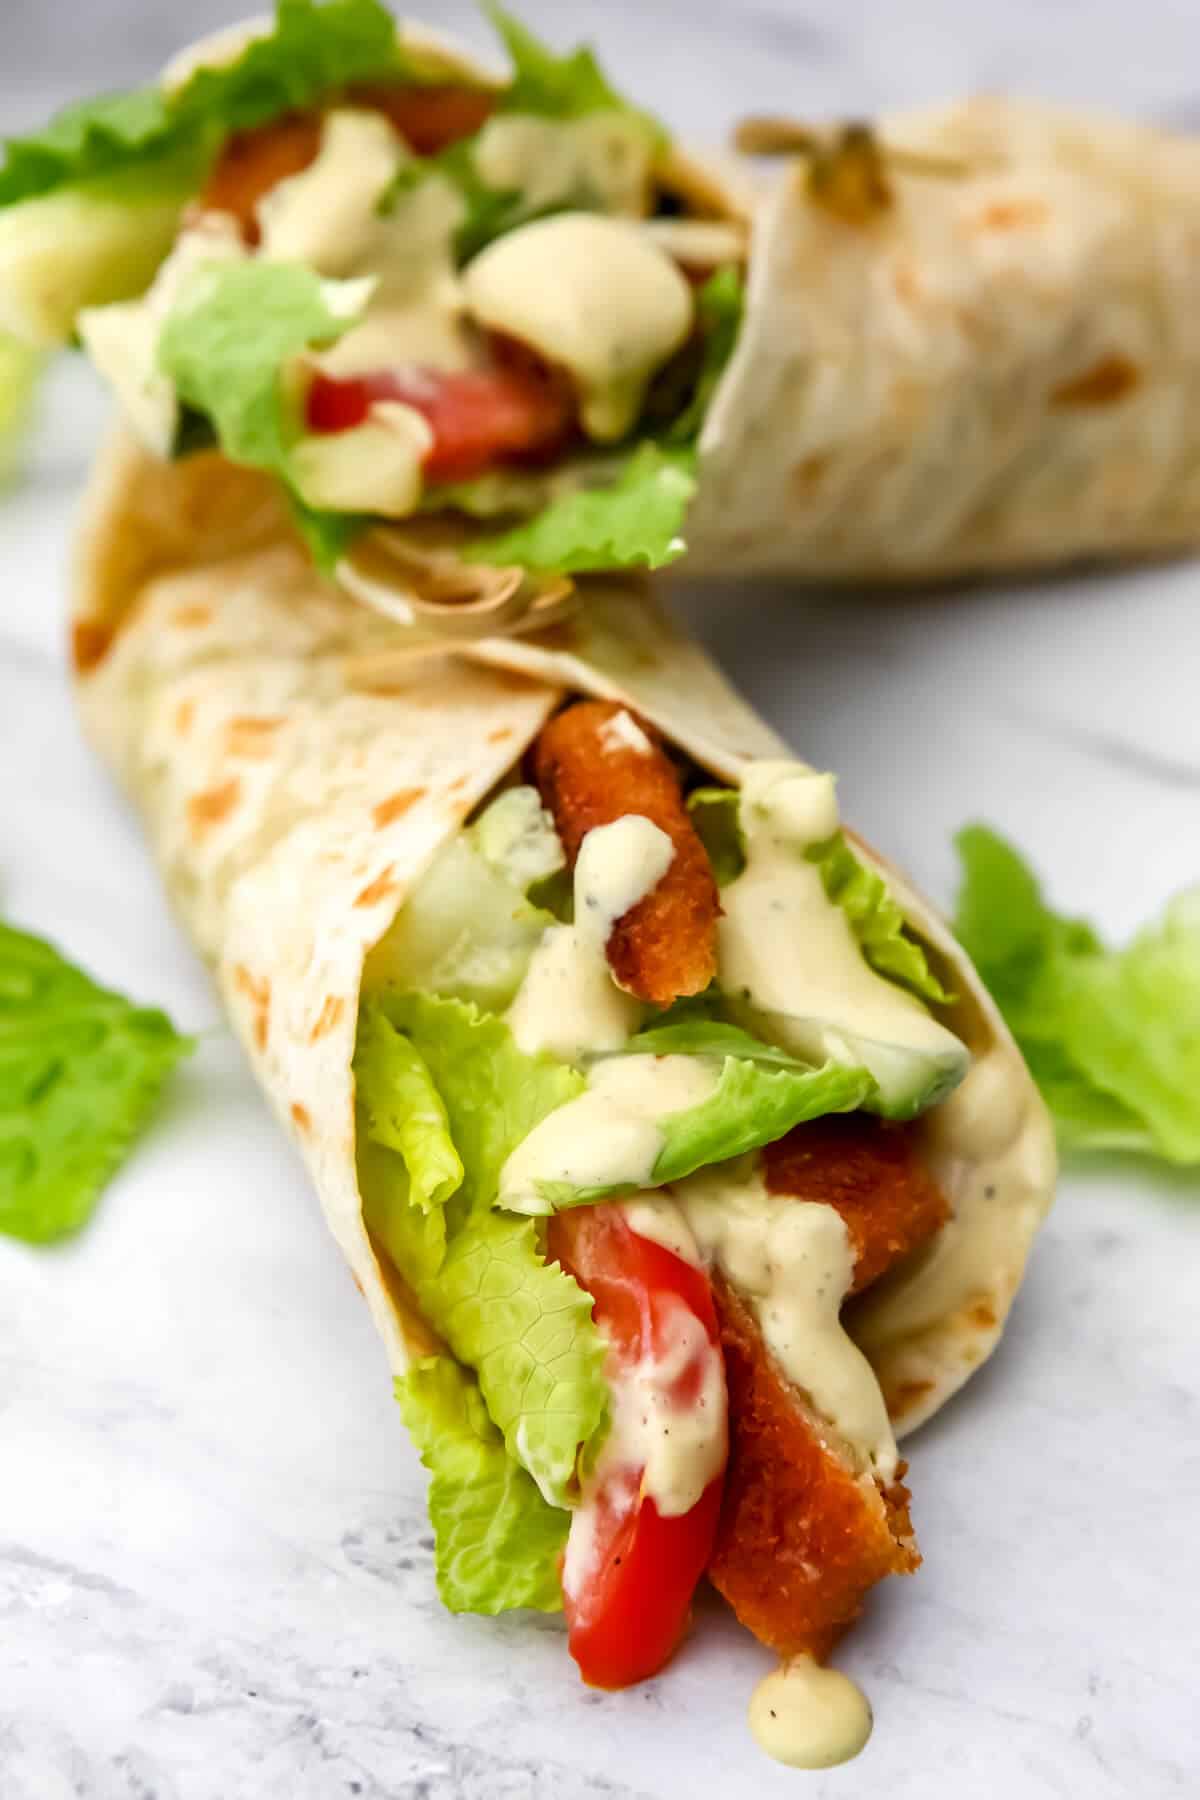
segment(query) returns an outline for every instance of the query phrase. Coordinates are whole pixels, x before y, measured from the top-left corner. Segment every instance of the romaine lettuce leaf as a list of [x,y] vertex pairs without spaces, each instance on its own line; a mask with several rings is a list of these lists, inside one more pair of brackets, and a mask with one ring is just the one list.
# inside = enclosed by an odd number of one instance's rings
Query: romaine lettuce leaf
[[642,566],[655,569],[675,561],[686,547],[680,533],[696,484],[694,450],[668,450],[652,442],[644,442],[632,453],[611,486],[566,494],[550,502],[538,515],[500,534],[474,540],[463,554],[467,560],[569,573]]
[[379,0],[278,0],[273,30],[250,43],[227,67],[199,68],[176,92],[167,94],[157,86],[92,99],[64,110],[41,130],[7,142],[4,165],[0,168],[0,208],[69,185],[183,155],[194,157],[196,181],[223,138],[231,132],[269,121],[354,81],[398,76],[416,81],[430,77],[403,58],[396,40],[395,19]]
[[386,1057],[355,1055],[359,1110],[359,1172],[368,1224],[416,1294],[422,1313],[459,1359],[476,1371],[489,1415],[502,1433],[509,1452],[528,1470],[549,1502],[563,1505],[572,1491],[579,1448],[591,1444],[607,1421],[608,1391],[603,1374],[604,1344],[591,1320],[591,1300],[559,1266],[546,1263],[533,1221],[491,1210],[504,1160],[542,1117],[582,1089],[582,1077],[562,1064],[520,1053],[503,1021],[454,999],[383,992],[364,1003],[360,1035],[375,1008],[410,1041],[434,1080],[464,1172],[463,1183],[437,1213],[423,1213],[413,1202],[403,1156],[387,1151],[372,1134],[370,1122],[390,1105]]
[[719,887],[735,880],[744,871],[746,860],[745,847],[739,819],[740,794],[736,788],[703,787],[695,790],[687,797],[687,807],[694,826],[703,843]]
[[512,77],[500,100],[502,110],[558,118],[576,118],[599,112],[616,111],[639,121],[658,144],[668,142],[664,128],[647,114],[629,104],[610,84],[589,47],[581,46],[562,57],[540,42],[528,28],[493,0],[484,0],[484,8],[504,43],[512,62]]
[[462,1184],[464,1170],[450,1134],[445,1108],[425,1062],[410,1039],[397,1031],[380,1008],[369,1006],[363,1010],[356,1053],[359,1078],[370,1100],[366,1126],[372,1140],[401,1155],[409,1175],[408,1202],[425,1214],[443,1206]]
[[140,1007],[99,986],[44,941],[0,923],[0,1231],[33,1242],[48,1242],[77,1230],[89,1219],[104,1185],[126,1157],[175,1065],[193,1049],[193,1040],[179,1035],[163,1012]]
[[507,1452],[471,1375],[449,1356],[435,1356],[416,1363],[394,1386],[402,1417],[431,1476],[428,1504],[436,1541],[436,1574],[439,1594],[449,1611],[494,1614],[517,1607],[556,1612],[563,1605],[558,1568],[570,1523],[569,1512],[547,1505],[530,1476]]
[[699,439],[712,398],[735,348],[743,319],[745,303],[744,284],[740,270],[731,265],[716,271],[700,288],[697,295],[697,317],[702,334],[703,352],[691,398],[684,409],[663,434],[667,443],[692,444]]
[[[656,1121],[663,1140],[648,1183],[637,1182],[636,1186],[658,1186],[677,1181],[705,1166],[724,1161],[774,1142],[800,1123],[832,1113],[856,1110],[874,1097],[877,1086],[868,1071],[830,1062],[816,1068],[800,1064],[732,1027],[698,1023],[694,1026],[680,1025],[632,1042],[629,1048],[651,1054],[688,1053],[692,1042],[730,1046],[737,1039],[738,1050],[724,1054],[715,1089],[704,1102]],[[505,1204],[533,1215],[591,1203],[632,1191],[635,1184],[623,1183],[577,1188],[561,1180],[537,1180],[534,1192],[505,1192]],[[740,1052],[743,1042],[764,1054],[753,1059]]]
[[1200,1164],[1200,889],[1183,892],[1123,950],[1108,949],[1088,922],[1057,914],[1046,905],[1035,877],[1014,848],[983,826],[971,826],[956,838],[964,873],[954,928],[1008,1021],[1051,1108],[1064,1145],[1075,1148],[1140,1150],[1181,1166]]
[[867,961],[876,972],[898,983],[931,1005],[949,1005],[953,1000],[930,969],[923,947],[909,932],[900,908],[890,892],[884,878],[860,861],[842,832],[806,852],[807,859],[817,865],[827,897],[843,910]]

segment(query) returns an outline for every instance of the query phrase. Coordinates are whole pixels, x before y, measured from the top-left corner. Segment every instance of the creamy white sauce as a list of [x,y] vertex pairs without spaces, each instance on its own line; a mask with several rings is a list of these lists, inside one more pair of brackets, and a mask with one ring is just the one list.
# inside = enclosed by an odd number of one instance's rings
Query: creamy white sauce
[[[596,1557],[599,1499],[603,1493],[606,1506],[624,1489],[626,1505],[633,1507],[640,1495],[653,1501],[661,1517],[679,1517],[689,1512],[725,1465],[728,1451],[727,1409],[723,1362],[719,1346],[711,1343],[701,1322],[677,1296],[669,1295],[655,1314],[655,1353],[643,1355],[632,1368],[623,1368],[611,1357],[607,1370],[611,1396],[611,1424],[597,1463],[584,1485],[580,1506],[573,1513],[563,1570],[563,1586],[568,1595],[577,1595],[586,1583]],[[632,1228],[644,1235],[645,1203],[640,1197],[619,1207]],[[698,1253],[684,1221],[677,1215],[671,1235],[688,1253],[684,1260],[694,1261]],[[696,1371],[690,1399],[681,1402],[673,1391],[690,1369]],[[655,1199],[655,1215],[660,1221],[671,1202]]]
[[650,1184],[663,1143],[663,1120],[708,1100],[717,1087],[721,1065],[716,1059],[688,1056],[634,1055],[605,1059],[593,1067],[586,1092],[546,1116],[510,1156],[501,1173],[498,1204],[516,1212],[542,1213],[548,1210],[539,1184],[562,1182],[577,1190]]
[[804,1393],[864,1463],[885,1485],[894,1479],[898,1453],[881,1391],[868,1361],[842,1327],[839,1309],[852,1284],[854,1259],[845,1224],[834,1207],[769,1194],[754,1154],[699,1171],[670,1189],[706,1259],[716,1266],[752,1309],[766,1345],[788,1379]]
[[768,1676],[756,1688],[749,1706],[749,1728],[760,1748],[775,1760],[793,1768],[826,1769],[851,1759],[863,1749],[871,1734],[872,1718],[869,1702],[851,1680],[835,1669],[820,1666],[810,1657],[801,1655]]
[[866,1065],[887,1101],[900,1102],[937,1070],[966,1070],[967,1050],[911,994],[875,973],[864,958],[843,910],[826,896],[818,867],[805,859],[804,851],[834,835],[839,825],[833,778],[796,763],[765,760],[750,764],[743,782],[740,816],[747,861],[743,873],[721,891],[724,915],[718,924],[718,978],[724,992],[738,1005],[750,1009],[746,1022],[751,1028],[807,1058]]
[[692,290],[677,265],[630,221],[584,213],[563,213],[522,226],[489,245],[466,269],[463,279],[471,311],[479,321],[536,349],[548,362],[565,368],[578,385],[583,429],[599,443],[622,438],[637,419],[650,378],[687,338],[695,311]]
[[360,272],[380,238],[379,202],[410,153],[388,120],[379,112],[362,109],[333,109],[324,118],[318,155],[308,167],[278,183],[260,199],[256,211],[261,233],[261,254],[270,260],[303,262],[324,276],[341,276]]
[[620,1203],[621,1210],[632,1230],[640,1236],[659,1245],[694,1267],[703,1267],[703,1261],[693,1233],[688,1225],[678,1204],[666,1190],[653,1190],[630,1198]]
[[599,734],[601,744],[606,752],[629,750],[643,756],[651,754],[652,746],[646,734],[627,711],[621,710],[604,723]]
[[644,219],[640,227],[644,235],[683,266],[701,270],[714,270],[724,265],[741,263],[747,255],[748,246],[745,228],[733,222],[669,217]]
[[531,213],[562,204],[591,205],[604,212],[640,215],[648,209],[652,150],[647,130],[624,114],[610,112],[590,114],[577,120],[558,120],[520,114],[502,114],[489,120],[480,132],[473,159],[481,179],[492,189],[518,191]]
[[291,474],[300,495],[311,507],[351,512],[365,511],[395,518],[406,517],[418,505],[423,485],[422,464],[434,442],[433,433],[422,414],[398,402],[380,402],[371,407],[366,423],[346,431],[311,435],[301,440],[291,452]]
[[507,1018],[519,1047],[530,1055],[542,1050],[575,1062],[590,1053],[617,1050],[638,1027],[641,1005],[615,984],[605,956],[615,923],[657,885],[671,864],[675,849],[668,835],[643,816],[629,815],[587,833],[580,847],[574,875],[575,923],[549,928],[533,959]]

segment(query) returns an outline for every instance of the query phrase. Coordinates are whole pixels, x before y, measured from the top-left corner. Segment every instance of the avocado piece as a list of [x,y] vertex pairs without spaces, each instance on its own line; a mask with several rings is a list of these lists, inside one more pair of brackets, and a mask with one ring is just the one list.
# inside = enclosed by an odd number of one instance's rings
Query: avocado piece
[[54,348],[70,342],[80,310],[131,298],[145,291],[174,241],[183,208],[195,186],[195,165],[175,162],[148,176],[144,171],[80,184],[23,202],[0,212],[0,326],[33,347]]

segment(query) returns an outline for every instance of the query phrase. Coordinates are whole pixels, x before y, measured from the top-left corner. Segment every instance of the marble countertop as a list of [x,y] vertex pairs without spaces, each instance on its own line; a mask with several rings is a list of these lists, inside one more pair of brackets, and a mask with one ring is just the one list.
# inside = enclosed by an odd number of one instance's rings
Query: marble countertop
[[[746,1698],[769,1659],[712,1604],[668,1675],[624,1696],[579,1687],[555,1621],[451,1619],[435,1601],[422,1473],[399,1425],[379,1347],[299,1165],[249,1080],[199,965],[168,914],[133,820],[79,740],[61,654],[70,515],[104,409],[84,370],[63,368],[50,384],[27,478],[0,502],[0,904],[5,915],[54,937],[101,978],[167,1008],[204,1042],[84,1236],[49,1252],[0,1241],[0,1797],[14,1800],[706,1800],[793,1795],[849,1800],[886,1790],[892,1800],[1155,1800],[1200,1790],[1200,1562],[1197,1557],[1200,1183],[1129,1165],[1085,1165],[1068,1173],[1001,1350],[981,1377],[909,1445],[924,1570],[880,1594],[839,1657],[875,1702],[876,1734],[858,1762],[821,1776],[791,1775],[760,1758],[743,1727]],[[759,706],[808,759],[840,769],[845,812],[943,902],[954,891],[953,830],[982,817],[1014,836],[1046,874],[1052,897],[1122,935],[1200,871],[1200,564],[924,599],[808,598],[783,590],[679,595],[695,626]],[[762,0],[690,21],[676,54],[659,45],[648,95],[684,123],[727,118],[752,101],[829,109],[1029,73],[1028,45],[1063,48],[1083,29],[1079,7],[1023,7],[962,43],[950,0],[909,8],[894,58],[884,52],[884,5],[794,7]],[[1079,64],[1048,57],[1044,87],[1116,99],[1127,75],[1146,109],[1182,117],[1195,22],[1166,2],[1138,9],[1154,53],[1125,64],[1111,4],[1090,11]],[[637,71],[636,39],[666,7],[618,5],[604,12],[617,70]],[[29,52],[17,101],[56,87],[40,50],[50,5],[24,24]],[[129,74],[130,43],[113,36],[109,60]],[[106,0],[88,18],[132,16]]]

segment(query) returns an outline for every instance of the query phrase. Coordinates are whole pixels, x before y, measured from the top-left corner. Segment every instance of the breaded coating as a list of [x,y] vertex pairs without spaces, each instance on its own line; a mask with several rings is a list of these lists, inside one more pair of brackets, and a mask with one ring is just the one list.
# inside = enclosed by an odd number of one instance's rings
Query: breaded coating
[[882,1276],[892,1265],[924,1242],[951,1216],[947,1200],[923,1164],[909,1129],[860,1113],[830,1116],[800,1125],[765,1151],[765,1178],[769,1192],[832,1205],[845,1221],[856,1260],[852,1293],[858,1293]]
[[532,777],[555,822],[571,867],[587,832],[629,814],[643,815],[666,832],[676,848],[673,862],[656,888],[618,920],[607,945],[608,964],[618,985],[647,1003],[665,1007],[678,998],[703,991],[716,973],[716,925],[720,910],[717,887],[706,852],[686,812],[679,775],[660,745],[624,707],[612,702],[584,701],[561,712],[543,729],[530,754]]
[[261,236],[256,209],[261,199],[281,182],[305,170],[315,159],[321,146],[322,118],[318,112],[293,113],[263,125],[234,133],[225,144],[210,173],[199,203],[202,210],[230,213],[238,220],[244,242],[257,246]]
[[909,1492],[900,1481],[883,1491],[869,1474],[855,1473],[845,1449],[778,1369],[745,1302],[718,1275],[714,1287],[726,1363],[731,1441],[721,1519],[709,1576],[744,1626],[784,1657],[806,1651],[822,1659],[861,1610],[866,1591],[888,1574],[912,1572],[920,1563],[908,1511]]

